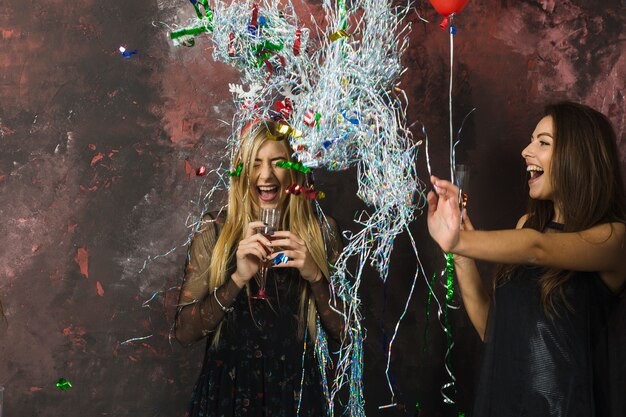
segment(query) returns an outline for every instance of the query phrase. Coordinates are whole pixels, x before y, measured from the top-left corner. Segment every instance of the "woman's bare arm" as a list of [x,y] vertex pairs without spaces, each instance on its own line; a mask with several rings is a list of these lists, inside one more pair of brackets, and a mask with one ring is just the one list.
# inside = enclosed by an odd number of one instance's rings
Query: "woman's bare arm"
[[448,181],[433,178],[437,189],[437,195],[429,192],[429,231],[444,251],[496,263],[536,265],[565,270],[582,271],[594,271],[600,273],[607,286],[615,291],[623,287],[626,277],[626,247],[625,243],[626,225],[617,222],[601,224],[579,232],[553,233],[544,233],[531,229],[523,229],[492,231],[459,231],[458,226],[460,219],[458,204],[458,189]]

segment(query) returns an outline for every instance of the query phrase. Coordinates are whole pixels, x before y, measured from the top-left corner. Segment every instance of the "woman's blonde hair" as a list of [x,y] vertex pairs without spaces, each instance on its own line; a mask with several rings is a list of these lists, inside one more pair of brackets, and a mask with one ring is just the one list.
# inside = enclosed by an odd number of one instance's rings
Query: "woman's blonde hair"
[[[254,124],[242,133],[241,144],[232,161],[233,168],[242,165],[240,176],[231,177],[226,221],[216,242],[211,258],[208,277],[209,289],[221,286],[228,278],[229,265],[233,265],[238,242],[244,238],[244,234],[250,222],[255,220],[255,214],[259,209],[257,202],[250,198],[250,177],[256,156],[261,146],[269,140],[277,140],[284,144],[291,161],[293,152],[287,137],[278,133],[278,125],[271,121],[262,121]],[[287,195],[282,222],[282,230],[289,230],[304,240],[312,257],[324,276],[329,278],[329,267],[320,225],[309,199]],[[305,326],[309,328],[310,335],[315,338],[316,326],[316,308],[310,293],[309,285],[304,285],[301,293],[299,313],[298,336],[304,337]],[[303,185],[306,179],[304,174],[298,171],[290,170],[291,182]],[[221,328],[221,323],[213,336],[212,347],[217,346]],[[246,289],[249,294],[249,285]]]

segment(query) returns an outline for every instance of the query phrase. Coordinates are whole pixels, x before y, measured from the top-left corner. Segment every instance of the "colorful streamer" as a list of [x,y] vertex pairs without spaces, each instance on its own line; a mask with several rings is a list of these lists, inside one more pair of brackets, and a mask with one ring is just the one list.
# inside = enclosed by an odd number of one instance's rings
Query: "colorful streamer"
[[[295,151],[295,162],[283,167],[309,173],[312,168],[325,168],[332,171],[356,167],[358,174],[358,197],[371,208],[354,219],[361,230],[346,234],[347,244],[335,264],[330,280],[332,290],[331,305],[342,305],[346,331],[339,349],[334,381],[329,381],[327,400],[330,414],[339,391],[348,387],[347,415],[362,417],[365,413],[362,382],[364,330],[361,325],[359,290],[365,265],[370,263],[377,269],[382,280],[387,280],[391,252],[397,235],[406,231],[424,201],[412,197],[424,194],[424,187],[417,177],[416,162],[418,147],[406,123],[407,98],[397,84],[404,69],[400,58],[408,45],[406,36],[411,27],[401,19],[412,11],[409,6],[399,7],[390,1],[368,0],[324,2],[325,24],[323,28],[314,21],[308,28],[298,17],[291,1],[268,0],[227,2],[205,0],[199,4],[205,9],[183,29],[174,30],[169,36],[179,44],[205,32],[213,48],[213,57],[216,61],[228,63],[241,72],[241,88],[232,90],[237,111],[233,119],[232,134],[227,143],[229,155],[234,155],[241,145],[240,134],[249,123],[261,119],[279,119],[279,133],[287,138]],[[320,217],[325,219],[317,201],[312,200]],[[357,261],[356,271],[347,270],[353,259]]]

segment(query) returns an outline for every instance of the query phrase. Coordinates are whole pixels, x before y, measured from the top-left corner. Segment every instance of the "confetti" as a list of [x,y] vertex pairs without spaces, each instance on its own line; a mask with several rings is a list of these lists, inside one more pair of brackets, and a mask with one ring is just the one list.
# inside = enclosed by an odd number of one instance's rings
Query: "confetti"
[[301,42],[300,38],[302,33],[301,29],[297,29],[295,33],[295,37],[293,45],[293,52],[294,56],[298,56],[300,53]]
[[196,171],[196,175],[199,176],[205,176],[207,171],[205,166],[200,166]]
[[350,35],[344,30],[339,30],[329,35],[329,39],[332,41],[335,41],[344,37],[349,37]]
[[288,194],[297,195],[295,196],[301,195],[310,200],[321,199],[325,199],[325,195],[322,191],[318,191],[311,187],[303,187],[297,184],[293,184],[284,191]]
[[65,379],[66,378],[61,378],[57,381],[56,386],[63,391],[65,391],[73,387],[70,381]]
[[[170,34],[176,46],[182,44],[176,39],[189,39],[204,32],[211,45],[214,60],[228,64],[241,72],[241,86],[251,86],[248,96],[243,87],[233,95],[236,111],[232,124],[232,133],[227,141],[227,152],[234,156],[242,145],[241,134],[246,126],[259,120],[277,120],[278,128],[274,135],[290,142],[295,155],[283,168],[298,170],[308,175],[313,167],[335,171],[356,167],[358,187],[357,195],[369,208],[368,213],[361,213],[354,219],[361,231],[346,235],[347,243],[335,264],[329,280],[336,296],[345,307],[346,332],[335,368],[335,377],[323,388],[330,410],[340,390],[347,386],[346,413],[356,417],[363,417],[365,412],[362,386],[364,330],[361,325],[360,298],[361,272],[365,264],[374,265],[383,281],[387,279],[391,252],[397,236],[409,230],[408,226],[425,206],[425,187],[417,175],[419,141],[415,141],[408,126],[406,114],[408,103],[397,82],[404,71],[401,58],[408,45],[409,19],[402,21],[413,10],[407,6],[393,6],[392,2],[371,0],[325,2],[323,22],[312,21],[309,27],[303,26],[304,16],[297,16],[291,0],[242,0],[234,2],[215,0],[211,2],[211,16],[192,17],[186,25]],[[322,198],[323,194],[307,183],[293,190],[306,198]],[[323,352],[325,341],[324,331],[320,331],[315,342],[316,351]],[[325,218],[317,201],[312,202],[322,222]],[[326,378],[322,364],[326,360],[322,352],[318,357],[321,373]],[[347,269],[353,260],[357,260],[356,273]],[[241,174],[240,167],[228,176]],[[222,189],[223,183],[216,183],[216,189]],[[413,248],[419,264],[418,252]]]
[[273,261],[274,265],[285,264],[290,260],[284,253],[279,253],[274,259]]
[[137,50],[133,50],[131,51],[127,50],[124,46],[120,46],[119,49],[120,52],[124,58],[129,58],[133,55],[137,54],[138,52]]
[[239,177],[243,169],[243,164],[239,164],[235,171],[232,171],[228,173],[228,176],[233,177]]
[[311,172],[311,168],[309,168],[297,162],[289,161],[278,161],[275,166],[286,169],[290,169],[302,172],[306,174],[307,173]]

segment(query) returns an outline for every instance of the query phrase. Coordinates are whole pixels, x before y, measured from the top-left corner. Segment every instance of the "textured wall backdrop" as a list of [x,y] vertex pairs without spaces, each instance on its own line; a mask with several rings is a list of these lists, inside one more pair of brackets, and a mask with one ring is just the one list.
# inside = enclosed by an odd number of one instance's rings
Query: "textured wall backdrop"
[[[201,41],[193,48],[175,48],[167,41],[166,30],[159,22],[181,22],[194,12],[187,0],[130,0],[119,2],[45,0],[38,2],[4,0],[0,9],[0,295],[9,325],[0,325],[0,384],[5,386],[5,416],[183,416],[202,359],[203,343],[187,350],[168,340],[185,256],[183,247],[153,262],[139,275],[144,260],[172,249],[186,239],[185,218],[192,212],[201,181],[191,171],[200,163],[216,167],[229,129],[221,120],[230,120],[234,111],[226,83],[238,80],[234,70],[211,61],[208,44]],[[472,0],[456,21],[454,98],[455,126],[471,108],[478,107],[465,126],[458,160],[472,165],[469,209],[478,228],[511,227],[524,208],[526,190],[521,152],[546,101],[566,98],[582,101],[608,114],[617,129],[622,161],[626,160],[624,84],[626,79],[625,0]],[[469,415],[475,366],[479,357],[479,342],[462,310],[451,313],[455,345],[452,362],[457,382],[456,406],[444,405],[438,390],[447,378],[442,364],[446,344],[434,311],[426,321],[426,292],[422,277],[394,346],[391,368],[399,406],[380,412],[377,407],[390,401],[384,378],[386,344],[403,309],[415,266],[406,235],[398,239],[388,283],[384,285],[370,272],[362,289],[367,336],[365,384],[368,416],[414,416],[419,401],[421,417]],[[421,23],[416,15],[402,84],[410,99],[409,120],[422,122],[430,134],[433,171],[444,176],[447,171],[447,110],[448,36],[438,28],[439,18],[426,1],[420,1],[416,9],[432,23]],[[319,173],[320,188],[328,194],[323,206],[349,230],[356,210],[363,208],[355,196],[354,172]],[[422,216],[413,227],[429,275],[443,267],[442,257],[426,234]],[[320,0],[294,0],[306,24],[309,14],[320,14]],[[73,381],[74,388],[63,392],[54,385],[61,376]],[[139,53],[125,60],[116,49],[123,44]],[[153,334],[144,341],[120,345],[125,339]],[[422,157],[420,171],[423,180],[428,179]],[[145,306],[141,305],[157,291],[157,296]]]

